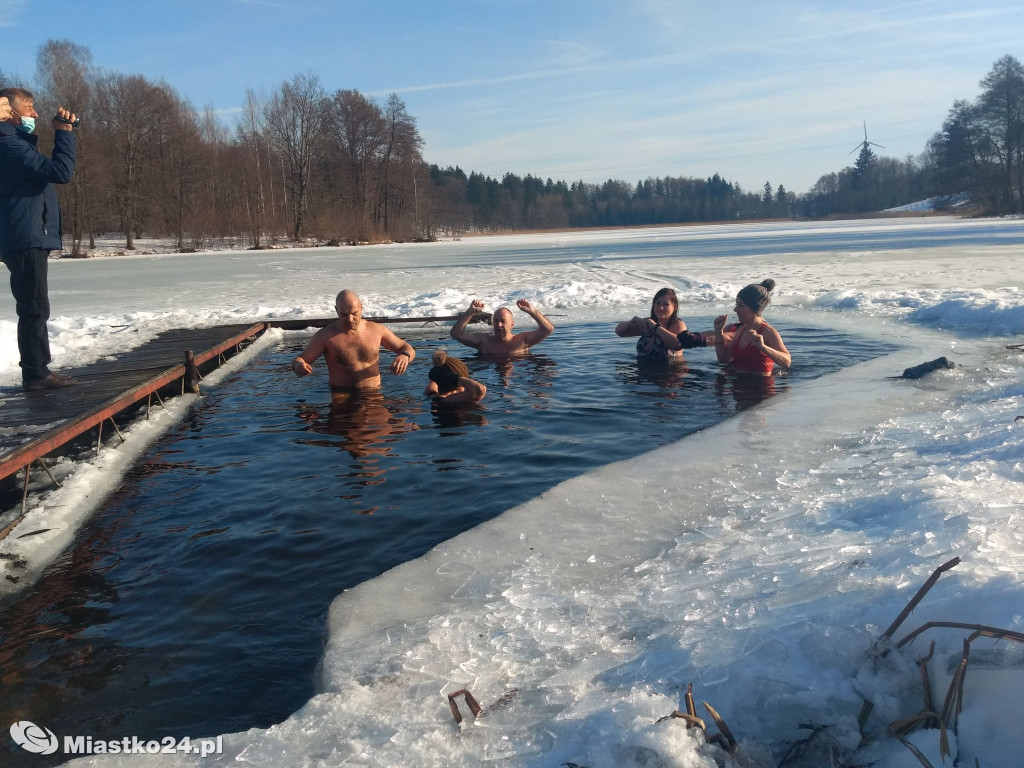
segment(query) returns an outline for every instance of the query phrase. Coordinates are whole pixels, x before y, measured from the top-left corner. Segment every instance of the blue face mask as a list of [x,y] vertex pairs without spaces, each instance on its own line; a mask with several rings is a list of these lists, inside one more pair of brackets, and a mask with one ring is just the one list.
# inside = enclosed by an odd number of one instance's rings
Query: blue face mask
[[36,118],[25,116],[21,116],[21,122],[18,126],[19,129],[27,133],[32,133],[36,126]]

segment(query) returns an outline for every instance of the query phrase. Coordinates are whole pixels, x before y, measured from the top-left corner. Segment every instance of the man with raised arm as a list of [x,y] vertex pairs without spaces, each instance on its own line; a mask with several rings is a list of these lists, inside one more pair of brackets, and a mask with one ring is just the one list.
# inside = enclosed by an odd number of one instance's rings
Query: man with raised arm
[[336,297],[336,310],[339,319],[316,332],[306,349],[292,361],[292,368],[297,376],[304,377],[312,372],[312,363],[323,354],[326,361],[332,393],[356,394],[380,387],[379,356],[381,346],[397,355],[391,365],[391,371],[399,375],[404,373],[416,354],[412,346],[398,338],[392,331],[383,325],[362,319],[362,302],[352,290],[342,290]]
[[539,327],[534,330],[513,334],[514,319],[511,311],[503,306],[492,314],[492,333],[475,333],[466,331],[466,327],[475,315],[482,313],[484,305],[482,301],[474,300],[466,311],[460,317],[450,331],[451,337],[468,346],[475,348],[482,354],[492,356],[505,356],[525,353],[530,347],[542,341],[552,333],[554,328],[551,322],[525,299],[519,299],[516,306],[532,317]]
[[50,371],[51,356],[47,327],[50,310],[48,295],[48,258],[51,251],[61,251],[61,220],[57,197],[53,185],[69,183],[75,168],[76,140],[73,129],[77,124],[77,115],[59,107],[52,123],[55,135],[51,158],[37,150],[38,136],[34,133],[38,114],[35,110],[33,93],[20,88],[2,88],[0,98],[5,107],[0,125],[0,259],[10,271],[10,283],[18,317],[17,336],[24,391],[32,392],[56,389],[77,383],[72,378]]

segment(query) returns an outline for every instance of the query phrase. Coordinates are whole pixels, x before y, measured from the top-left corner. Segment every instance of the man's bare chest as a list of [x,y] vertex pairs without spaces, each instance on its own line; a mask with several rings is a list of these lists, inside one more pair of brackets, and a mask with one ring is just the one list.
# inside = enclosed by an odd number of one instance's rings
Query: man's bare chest
[[507,341],[501,341],[492,337],[483,337],[479,350],[482,354],[497,355],[505,355],[521,353],[527,351],[528,347],[524,340],[518,336],[514,336]]
[[340,334],[325,342],[325,352],[330,362],[334,361],[350,368],[361,368],[376,363],[379,358],[379,343],[367,338],[359,337],[352,338]]

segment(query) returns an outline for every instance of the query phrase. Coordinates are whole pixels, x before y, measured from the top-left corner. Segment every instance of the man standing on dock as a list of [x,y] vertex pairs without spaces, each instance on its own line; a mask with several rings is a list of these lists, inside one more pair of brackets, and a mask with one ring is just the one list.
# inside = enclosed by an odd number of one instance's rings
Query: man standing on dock
[[466,329],[472,317],[483,312],[484,305],[482,301],[474,300],[466,311],[460,317],[450,331],[451,337],[466,345],[477,349],[481,354],[491,356],[502,356],[523,354],[532,346],[546,339],[554,330],[553,324],[526,299],[517,300],[518,308],[532,317],[538,326],[535,330],[513,334],[514,320],[511,310],[502,306],[492,314],[492,334],[467,332]]
[[351,290],[342,290],[336,298],[336,310],[339,319],[316,332],[306,349],[293,360],[292,368],[297,376],[304,377],[312,372],[312,363],[323,354],[326,360],[331,391],[336,394],[345,393],[354,394],[379,388],[381,382],[379,368],[379,351],[381,346],[397,354],[390,368],[395,375],[403,374],[416,355],[414,348],[399,338],[384,325],[362,319],[362,306],[359,297]]
[[54,389],[71,385],[76,380],[51,372],[48,367],[51,359],[46,323],[50,312],[48,294],[47,261],[51,250],[62,250],[60,213],[53,183],[69,183],[75,168],[76,143],[73,131],[77,117],[61,107],[53,121],[55,141],[51,159],[37,150],[38,136],[34,134],[36,114],[33,94],[21,88],[2,88],[0,98],[7,97],[11,108],[11,116],[0,124],[0,258],[11,272],[11,289],[15,299],[18,318],[18,342],[24,390],[28,392]]

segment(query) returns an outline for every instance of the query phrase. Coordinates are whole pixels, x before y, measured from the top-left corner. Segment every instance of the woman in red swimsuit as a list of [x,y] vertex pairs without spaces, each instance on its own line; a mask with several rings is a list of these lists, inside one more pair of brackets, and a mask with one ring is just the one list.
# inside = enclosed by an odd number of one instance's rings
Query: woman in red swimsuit
[[775,363],[788,368],[791,364],[791,356],[778,332],[764,320],[761,314],[770,302],[775,283],[773,279],[767,279],[758,284],[747,285],[738,293],[735,309],[739,323],[726,327],[728,315],[722,315],[714,319],[716,357],[721,364],[731,364],[735,372],[770,377]]

